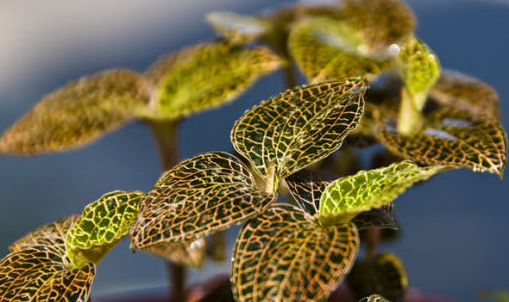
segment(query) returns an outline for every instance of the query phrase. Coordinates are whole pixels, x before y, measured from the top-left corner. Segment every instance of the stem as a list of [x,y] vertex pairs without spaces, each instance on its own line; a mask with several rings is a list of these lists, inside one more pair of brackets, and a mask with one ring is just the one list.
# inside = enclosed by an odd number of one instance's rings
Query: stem
[[398,117],[397,130],[400,134],[407,135],[413,134],[418,132],[421,128],[423,124],[423,118],[421,112],[422,106],[418,107],[414,99],[414,95],[405,87],[404,87],[401,94],[401,101],[399,115]]
[[226,235],[225,231],[220,231],[211,235],[211,246],[210,255],[213,260],[218,262],[222,262],[226,260]]
[[[161,162],[162,170],[165,171],[177,164],[179,156],[178,153],[178,137],[177,133],[179,121],[147,121],[151,129],[157,145]],[[176,302],[185,302],[185,288],[186,268],[180,264],[168,262],[166,262],[169,274],[170,274],[170,288],[173,288],[172,294],[170,300]]]
[[296,86],[297,86],[296,72],[295,67],[293,63],[288,63],[284,69],[283,68],[284,84],[286,88],[286,89],[290,89]]
[[369,259],[373,259],[376,254],[376,251],[380,241],[382,229],[380,228],[373,228],[367,230],[366,254],[366,258]]

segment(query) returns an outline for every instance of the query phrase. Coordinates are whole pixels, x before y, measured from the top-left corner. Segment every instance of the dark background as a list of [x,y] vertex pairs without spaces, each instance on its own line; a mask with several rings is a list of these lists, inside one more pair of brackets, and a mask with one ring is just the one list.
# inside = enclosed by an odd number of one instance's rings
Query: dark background
[[[92,1],[80,3],[57,0],[46,1],[43,7],[39,1],[8,1],[0,0],[0,108],[0,131],[3,131],[43,96],[73,79],[109,68],[124,67],[141,71],[160,55],[214,36],[212,30],[202,21],[205,13],[212,10],[230,10],[245,13],[254,13],[270,7],[275,2],[270,0],[246,1],[223,0],[149,1]],[[441,174],[428,183],[409,190],[395,201],[397,216],[404,232],[399,242],[381,248],[398,254],[405,264],[411,285],[427,292],[446,295],[460,301],[475,301],[480,290],[495,288],[509,289],[509,239],[509,179],[500,180],[495,176],[462,169]],[[38,226],[76,212],[105,193],[116,189],[148,191],[160,174],[159,160],[149,130],[141,124],[135,122],[87,147],[61,154],[32,157],[0,157],[0,256],[6,255],[8,244]],[[504,117],[509,117],[509,87],[507,83],[509,36],[509,1],[410,1],[419,21],[417,34],[436,51],[444,68],[455,69],[475,76],[493,85],[499,93]],[[202,152],[217,150],[230,151],[229,133],[234,122],[247,109],[258,102],[282,91],[281,72],[261,80],[232,104],[193,116],[182,123],[180,133],[182,157],[189,157]],[[143,253],[130,254],[127,242],[122,242],[101,262],[93,288],[93,295],[158,287],[166,284],[166,271],[161,260]],[[228,271],[228,262],[221,266],[208,263],[203,271],[192,271],[191,282],[197,282],[217,273]],[[229,233],[233,243],[234,230]]]

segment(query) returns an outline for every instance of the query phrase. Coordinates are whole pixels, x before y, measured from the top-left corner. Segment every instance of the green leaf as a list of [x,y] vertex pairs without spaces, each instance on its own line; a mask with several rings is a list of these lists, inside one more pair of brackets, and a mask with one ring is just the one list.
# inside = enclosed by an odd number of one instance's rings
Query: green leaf
[[408,289],[408,279],[402,262],[397,256],[391,253],[383,253],[378,255],[374,259],[368,260],[357,260],[346,280],[351,291],[357,298],[365,296],[370,294],[376,292],[394,302],[401,302]]
[[95,265],[91,263],[78,270],[69,267],[69,260],[65,254],[57,251],[46,246],[33,246],[10,254],[0,261],[0,301],[88,301],[91,286],[95,273]]
[[206,254],[206,243],[204,238],[199,238],[192,242],[188,243],[162,243],[148,246],[144,248],[144,251],[164,259],[169,262],[181,264],[185,266],[190,267],[200,268],[203,264]]
[[250,161],[257,173],[264,178],[274,182],[275,189],[279,180],[328,155],[339,148],[343,140],[356,126],[363,111],[364,102],[363,95],[366,88],[363,80],[359,78],[340,81],[334,81],[301,86],[286,91],[261,103],[245,113],[234,125],[231,135],[232,142],[236,150]]
[[447,165],[459,167],[466,167],[478,172],[487,172],[497,174],[502,177],[507,159],[507,138],[503,127],[495,121],[472,116],[469,111],[462,111],[449,108],[445,108],[432,114],[427,118],[425,126],[421,132],[411,136],[398,134],[395,130],[394,121],[388,120],[378,128],[377,137],[391,152],[401,157],[410,159],[425,164],[432,164]]
[[139,191],[130,192],[118,191],[114,191],[104,195],[96,201],[90,204],[85,207],[82,214],[74,224],[67,234],[66,242],[67,252],[74,268],[80,268],[90,262],[97,264],[117,243],[120,239],[126,235],[137,217],[140,200],[145,194]]
[[260,214],[275,200],[275,194],[267,194],[257,190],[255,181],[245,165],[234,156],[224,152],[208,152],[183,161],[163,174],[154,187],[142,201],[138,218],[131,232],[132,248],[144,249],[155,244],[193,241],[208,234],[224,229]]
[[377,294],[374,294],[367,297],[365,297],[359,300],[358,302],[388,302],[390,301],[381,296]]
[[457,109],[470,111],[473,115],[487,117],[500,121],[499,97],[495,89],[489,85],[475,78],[453,71],[444,71],[430,92],[430,96],[439,103],[446,106],[457,108]]
[[174,54],[164,57],[156,62],[147,70],[146,75],[157,87],[155,96],[151,101],[149,108],[140,114],[150,119],[161,119],[172,120],[184,117],[211,107],[216,107],[222,104],[233,100],[253,83],[256,79],[277,69],[282,65],[283,61],[266,47],[255,47],[251,49],[245,49],[222,42],[199,44],[193,47],[188,47]]
[[205,20],[209,24],[214,28],[217,33],[233,44],[243,44],[254,40],[263,35],[270,27],[270,23],[258,17],[247,16],[231,12],[212,12],[207,14]]
[[440,64],[437,55],[422,41],[415,36],[410,38],[404,43],[399,52],[399,63],[403,80],[413,97],[413,100],[417,109],[421,110],[424,106],[429,90],[433,87],[440,75]]
[[479,296],[481,300],[490,300],[496,302],[509,302],[509,291],[505,290],[486,290],[481,292]]
[[263,214],[248,222],[240,232],[235,246],[231,280],[233,293],[236,301],[321,301],[328,297],[329,293],[336,287],[347,273],[352,265],[357,253],[359,243],[357,230],[354,224],[344,224],[327,228],[319,227],[311,217],[296,207],[285,204],[279,204],[273,206]]
[[0,140],[0,152],[4,154],[30,155],[39,153],[61,151],[81,146],[98,138],[105,133],[114,130],[135,117],[136,112],[148,104],[153,88],[145,79],[135,72],[120,69],[105,71],[70,83],[46,96],[3,134]]
[[382,168],[365,171],[361,171],[354,175],[341,178],[331,183],[325,190],[321,197],[320,208],[320,221],[325,224],[336,223],[343,223],[350,220],[358,214],[376,208],[387,205],[391,202],[408,187],[412,186],[416,182],[425,180],[435,174],[444,170],[444,167],[438,166],[420,167],[409,161],[404,161]]

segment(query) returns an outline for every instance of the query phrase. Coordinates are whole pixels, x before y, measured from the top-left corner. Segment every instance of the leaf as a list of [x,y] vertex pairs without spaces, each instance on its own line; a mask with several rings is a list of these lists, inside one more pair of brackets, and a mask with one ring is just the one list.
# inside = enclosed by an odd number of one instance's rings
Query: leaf
[[95,273],[95,265],[91,263],[78,270],[74,269],[68,267],[69,260],[64,254],[46,246],[32,246],[8,255],[0,262],[0,301],[88,301],[91,286]]
[[260,214],[275,200],[275,195],[258,191],[254,180],[247,168],[239,159],[225,152],[208,152],[183,161],[163,174],[154,187],[146,196],[141,203],[139,216],[131,232],[132,248],[144,249],[155,244],[191,241],[217,231],[224,229]]
[[190,243],[162,243],[148,246],[144,248],[144,251],[150,253],[154,255],[162,258],[167,261],[184,265],[185,266],[198,268],[202,266],[205,259],[206,253],[206,244],[204,238],[200,238]]
[[250,161],[258,174],[266,179],[274,178],[274,185],[277,186],[277,181],[330,154],[339,148],[343,140],[356,126],[363,111],[363,94],[366,88],[363,80],[359,78],[340,81],[334,81],[302,86],[284,92],[261,103],[245,113],[234,125],[231,135],[232,142],[236,150]]
[[289,38],[289,49],[292,56],[295,60],[310,82],[318,82],[329,79],[340,79],[357,76],[372,76],[377,75],[391,67],[392,63],[390,56],[375,56],[366,52],[367,46],[365,42],[354,29],[350,27],[344,22],[329,18],[317,17],[300,22],[292,31]]
[[314,220],[298,208],[287,204],[276,204],[263,214],[248,222],[240,232],[235,246],[231,280],[233,293],[236,301],[320,301],[326,298],[329,294],[340,282],[352,265],[356,255],[359,243],[357,230],[354,224],[346,224],[324,228],[318,226]]
[[365,297],[359,300],[358,302],[389,302],[388,300],[381,296],[377,294],[374,294],[367,297]]
[[132,192],[114,191],[104,195],[96,201],[90,204],[85,207],[82,214],[77,220],[67,234],[66,241],[67,252],[74,268],[80,268],[90,262],[97,264],[117,243],[120,239],[126,235],[137,217],[140,200],[144,195],[144,193],[137,191]]
[[299,207],[306,213],[313,216],[319,212],[320,198],[324,190],[332,181],[327,179],[322,175],[308,170],[302,170],[291,175],[285,179],[289,191]]
[[231,101],[252,84],[256,79],[281,67],[283,61],[266,47],[255,47],[251,49],[245,49],[222,42],[199,44],[193,47],[185,48],[181,51],[162,58],[155,63],[147,70],[146,75],[157,87],[156,95],[152,100],[149,108],[140,114],[150,119],[158,119],[173,120],[188,116],[196,112]]
[[50,249],[65,255],[65,238],[67,233],[79,216],[80,215],[71,215],[54,222],[43,226],[17,240],[8,247],[11,252],[18,252],[24,249],[40,246],[46,246]]
[[470,111],[473,116],[478,116],[488,117],[500,122],[499,98],[495,89],[489,85],[475,78],[453,71],[444,71],[430,92],[430,96],[443,105],[456,108],[462,110]]
[[331,183],[325,190],[321,197],[320,206],[320,221],[325,224],[336,223],[343,223],[350,220],[358,214],[376,208],[387,205],[391,202],[408,187],[412,186],[416,182],[425,180],[435,174],[444,170],[444,167],[438,166],[420,167],[409,161],[402,161],[383,168],[365,171],[361,171],[354,175],[341,178]]
[[402,262],[397,256],[391,253],[383,253],[378,255],[373,260],[357,260],[352,270],[347,277],[348,286],[352,292],[357,297],[362,297],[370,294],[376,292],[394,302],[402,302],[408,288],[408,279]]
[[379,208],[376,208],[366,212],[363,212],[353,218],[352,221],[357,227],[359,231],[372,228],[382,228],[387,229],[398,230],[399,229],[392,213],[392,203],[387,206],[383,206]]
[[252,41],[263,35],[270,27],[270,23],[258,17],[247,16],[231,12],[212,12],[207,14],[205,18],[206,22],[212,26],[218,34],[225,38],[228,41],[233,44],[244,44]]
[[416,37],[411,37],[404,43],[399,52],[399,63],[403,80],[414,98],[414,102],[417,109],[421,110],[423,108],[429,91],[433,86],[440,75],[440,64],[437,55],[422,41]]
[[105,133],[114,130],[135,117],[136,112],[148,104],[153,87],[137,73],[127,70],[120,69],[105,71],[70,83],[46,96],[3,134],[0,140],[0,152],[4,154],[31,155],[40,153],[61,151],[81,146],[98,138]]
[[466,167],[478,172],[487,172],[497,174],[502,177],[507,159],[507,136],[501,125],[494,121],[471,116],[469,112],[456,110],[449,108],[445,108],[430,115],[427,119],[424,129],[418,134],[407,136],[399,134],[395,131],[394,123],[390,120],[385,121],[378,129],[377,136],[387,149],[398,156],[411,159],[424,164],[430,164],[449,165],[459,167]]

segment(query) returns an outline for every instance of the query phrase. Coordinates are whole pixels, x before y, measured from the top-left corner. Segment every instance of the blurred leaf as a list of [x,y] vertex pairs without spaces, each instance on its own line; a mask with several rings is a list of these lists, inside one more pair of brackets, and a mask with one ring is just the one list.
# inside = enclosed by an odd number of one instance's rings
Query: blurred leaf
[[0,263],[0,301],[88,301],[91,284],[95,275],[95,265],[91,263],[78,270],[68,267],[69,260],[65,254],[55,250],[48,248],[48,246],[31,246],[31,247],[9,254]]
[[46,96],[3,134],[0,140],[0,152],[6,154],[28,155],[49,152],[61,151],[81,146],[92,141],[108,131],[112,131],[135,117],[136,112],[148,104],[153,88],[143,77],[132,71],[119,69],[105,71],[70,83]]
[[356,255],[359,243],[357,230],[354,224],[346,224],[325,228],[319,227],[310,216],[306,214],[296,207],[285,204],[276,204],[263,214],[248,222],[240,232],[236,242],[232,267],[232,290],[236,301],[320,301],[326,298],[329,294],[340,282],[352,265]]
[[500,117],[499,98],[497,93],[493,87],[477,79],[454,71],[444,71],[430,92],[430,96],[443,105],[469,111],[476,116],[480,115],[492,118],[497,121],[500,121]]
[[440,64],[437,55],[422,41],[415,36],[410,38],[404,43],[399,52],[399,63],[403,80],[413,97],[416,108],[420,110],[423,108],[429,91],[433,86],[440,75]]
[[104,195],[96,201],[90,204],[85,207],[82,214],[77,220],[67,234],[66,241],[67,252],[74,268],[80,268],[90,262],[97,264],[117,243],[120,239],[126,235],[137,217],[140,200],[145,194],[139,191],[130,192],[118,191],[114,191]]
[[289,38],[289,49],[292,56],[295,60],[310,82],[317,82],[329,79],[341,79],[356,76],[370,76],[377,75],[391,67],[392,63],[390,56],[372,56],[372,54],[366,53],[367,45],[355,30],[343,22],[333,19],[320,17],[306,20],[298,24],[292,31]]
[[18,252],[24,249],[44,245],[58,253],[65,254],[65,240],[67,233],[79,216],[80,215],[71,215],[54,222],[43,226],[29,233],[16,241],[9,246],[9,250],[12,252]]
[[257,47],[250,49],[245,49],[222,42],[199,44],[193,47],[188,47],[174,54],[164,57],[156,62],[147,70],[146,75],[157,86],[157,92],[148,109],[140,114],[150,119],[164,119],[169,120],[181,118],[211,107],[216,107],[234,99],[260,77],[277,69],[283,64],[282,60],[267,48],[263,47]]
[[357,260],[354,266],[346,279],[349,287],[356,297],[359,298],[370,294],[376,292],[393,302],[399,302],[403,301],[404,296],[408,288],[408,279],[402,262],[397,256],[391,253],[383,253],[378,255],[373,260]]
[[470,168],[475,171],[493,173],[502,176],[507,159],[507,136],[501,125],[494,121],[471,116],[469,112],[456,110],[448,107],[431,114],[427,119],[424,129],[418,134],[407,136],[399,134],[395,131],[394,123],[388,119],[383,126],[378,127],[378,138],[391,152],[401,157],[408,158],[424,164],[436,164]]
[[396,230],[398,230],[398,227],[394,218],[392,211],[392,203],[387,206],[383,206],[379,208],[376,208],[366,212],[363,212],[356,216],[352,221],[357,227],[359,231],[372,228],[386,228]]
[[383,297],[377,294],[374,294],[367,297],[365,297],[359,300],[358,302],[390,302],[387,300]]
[[188,243],[162,243],[148,246],[143,249],[146,252],[150,253],[163,259],[167,261],[184,265],[189,267],[193,267],[198,268],[202,266],[205,259],[206,253],[206,244],[204,238],[200,238]]
[[248,16],[230,12],[212,12],[207,14],[205,18],[206,22],[212,26],[218,34],[225,38],[228,42],[235,44],[244,44],[256,39],[265,33],[270,28],[271,24],[259,17]]
[[407,188],[411,186],[416,182],[424,180],[445,169],[441,166],[420,167],[409,161],[403,161],[390,166],[374,170],[362,171],[354,175],[341,178],[331,183],[325,190],[321,197],[320,208],[320,221],[325,224],[343,223],[349,221],[358,214],[376,208],[387,205],[392,201]]
[[250,161],[259,175],[266,179],[273,177],[275,187],[279,180],[328,155],[339,148],[343,140],[356,126],[364,108],[363,94],[365,90],[365,82],[359,78],[340,81],[334,81],[302,86],[284,92],[261,103],[245,113],[234,125],[231,135],[232,142],[236,150]]
[[183,161],[163,174],[154,187],[142,201],[138,218],[132,230],[132,247],[136,249],[145,249],[150,246],[163,243],[172,243],[189,241],[226,228],[234,224],[238,224],[263,212],[268,205],[274,201],[276,196],[258,191],[254,179],[242,162],[234,156],[224,152],[208,152]]
[[491,300],[495,302],[509,302],[509,291],[505,290],[485,290],[487,291],[482,291],[480,294],[480,299],[485,300]]

